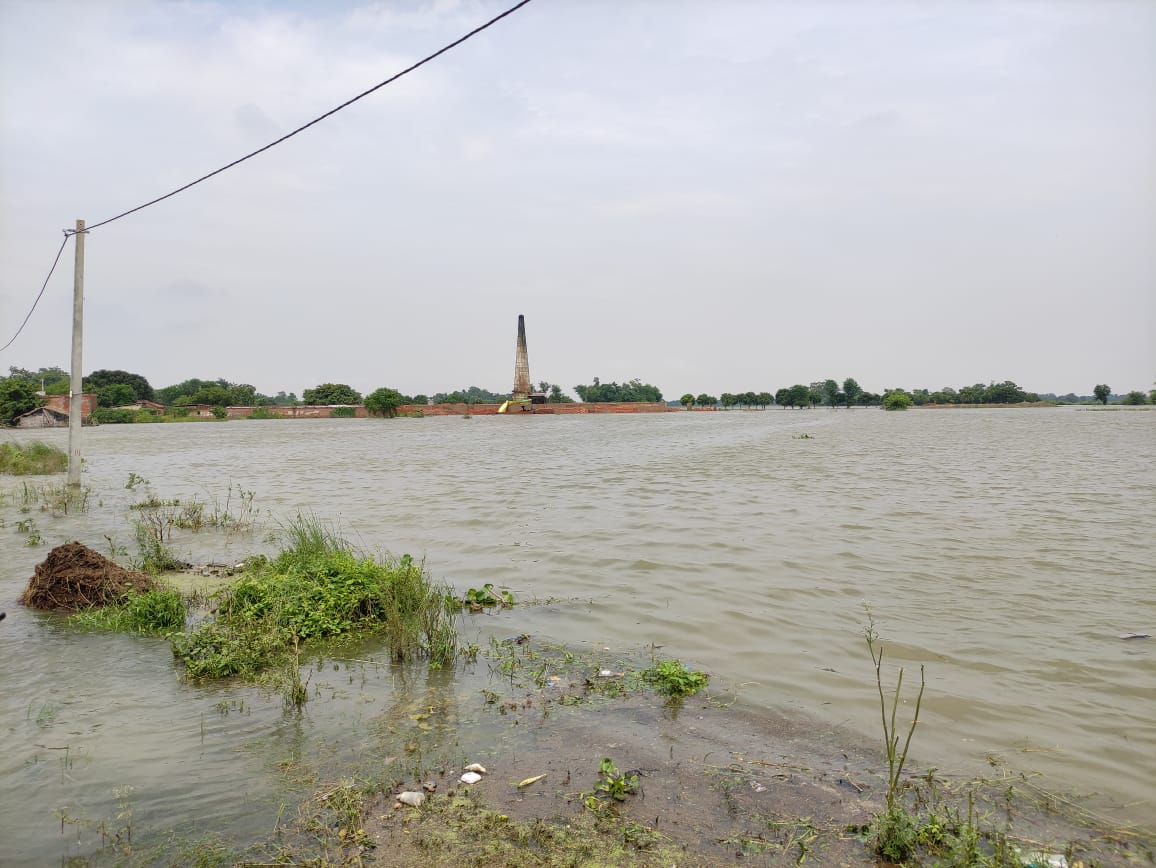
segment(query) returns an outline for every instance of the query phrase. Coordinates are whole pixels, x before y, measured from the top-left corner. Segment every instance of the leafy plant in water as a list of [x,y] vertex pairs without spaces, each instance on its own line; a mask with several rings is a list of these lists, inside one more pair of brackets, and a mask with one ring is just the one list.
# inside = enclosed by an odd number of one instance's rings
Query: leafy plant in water
[[638,787],[638,774],[631,772],[621,772],[610,758],[602,758],[599,767],[599,774],[601,779],[595,788],[596,793],[607,796],[618,802],[624,801],[628,795],[636,794]]
[[507,590],[495,591],[493,583],[485,583],[481,589],[469,588],[460,600],[447,594],[447,602],[451,603],[458,608],[465,608],[472,612],[480,612],[486,607],[495,607],[505,608],[512,607],[516,602],[513,594]]
[[677,660],[664,660],[641,672],[643,679],[654,685],[660,692],[672,697],[682,697],[696,693],[707,685],[710,676],[702,672],[690,669]]

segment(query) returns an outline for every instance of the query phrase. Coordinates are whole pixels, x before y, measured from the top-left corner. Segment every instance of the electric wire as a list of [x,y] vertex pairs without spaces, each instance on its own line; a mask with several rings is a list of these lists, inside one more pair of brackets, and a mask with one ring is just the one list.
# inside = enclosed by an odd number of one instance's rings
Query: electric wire
[[0,348],[0,352],[7,350],[15,341],[25,327],[36,308],[52,276],[70,236],[76,234],[74,230],[70,231],[66,230],[64,240],[63,240],[41,289],[33,303],[28,313],[12,338]]
[[[447,45],[317,117],[262,147],[192,181],[170,192],[109,218],[86,227],[83,231],[89,232],[161,202],[228,170],[282,143],[380,89],[414,71],[472,38],[528,4],[532,0],[521,1]],[[23,330],[36,308],[58,263],[69,237],[78,234],[76,230],[64,229],[64,239],[42,287],[24,320],[11,339],[0,348],[1,353],[13,344]]]
[[[264,146],[170,192],[109,218],[86,227],[89,232],[163,201],[246,161],[278,145],[391,83],[401,78],[465,42],[528,4],[532,0],[522,0],[513,6],[440,49],[319,116]],[[75,230],[65,230],[67,234],[75,234]]]

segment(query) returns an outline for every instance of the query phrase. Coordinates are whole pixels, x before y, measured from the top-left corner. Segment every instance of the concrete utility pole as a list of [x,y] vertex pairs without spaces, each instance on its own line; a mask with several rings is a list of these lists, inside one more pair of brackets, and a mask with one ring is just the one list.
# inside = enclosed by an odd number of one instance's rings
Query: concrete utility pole
[[75,250],[73,325],[70,382],[69,421],[69,457],[67,475],[68,488],[79,489],[81,474],[81,427],[83,408],[82,362],[83,328],[84,249],[85,221],[77,219],[74,238]]

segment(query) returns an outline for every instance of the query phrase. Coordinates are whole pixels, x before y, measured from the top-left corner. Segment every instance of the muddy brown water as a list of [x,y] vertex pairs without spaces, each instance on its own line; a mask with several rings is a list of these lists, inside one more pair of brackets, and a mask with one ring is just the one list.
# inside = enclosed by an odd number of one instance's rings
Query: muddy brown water
[[[262,528],[247,534],[178,534],[173,546],[192,560],[227,560],[270,549],[268,527],[300,510],[335,519],[362,545],[423,556],[432,572],[462,590],[488,582],[549,603],[467,620],[463,638],[480,643],[523,631],[566,645],[626,650],[651,645],[713,674],[715,688],[736,690],[742,707],[807,718],[875,740],[878,706],[861,632],[868,600],[887,648],[887,670],[927,668],[927,695],[912,753],[920,763],[967,773],[994,755],[1063,789],[1079,789],[1088,804],[1119,818],[1156,826],[1156,639],[1121,640],[1128,633],[1156,633],[1156,413],[1064,410],[746,412],[639,416],[275,421],[104,427],[84,431],[90,510],[67,516],[21,511],[23,479],[0,478],[0,606],[9,616],[0,626],[0,823],[4,862],[29,863],[84,853],[92,841],[59,817],[110,818],[128,798],[136,827],[250,837],[267,831],[294,794],[293,757],[345,762],[363,755],[386,721],[432,691],[453,694],[460,722],[481,733],[495,722],[475,708],[477,686],[464,673],[401,674],[379,666],[326,666],[313,677],[314,699],[299,718],[251,687],[198,687],[180,683],[163,640],[75,633],[15,602],[49,547],[75,538],[106,554],[112,545],[134,548],[127,505],[144,495],[124,487],[131,472],[146,478],[157,496],[200,500],[238,511],[237,487],[254,492]],[[2,433],[5,438],[65,441],[66,431]],[[45,545],[30,548],[17,523],[31,518]]]

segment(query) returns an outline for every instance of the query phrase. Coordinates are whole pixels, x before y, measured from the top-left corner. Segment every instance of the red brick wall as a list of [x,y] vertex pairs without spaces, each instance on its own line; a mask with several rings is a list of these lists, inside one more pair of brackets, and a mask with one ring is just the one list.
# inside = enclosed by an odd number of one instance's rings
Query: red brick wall
[[[47,395],[44,400],[44,406],[66,413],[70,412],[70,395]],[[81,397],[81,412],[82,418],[89,418],[98,406],[98,396],[94,393],[83,393]]]

